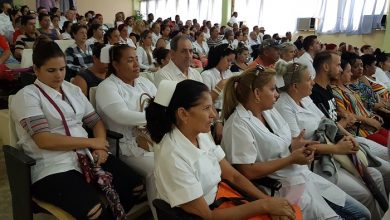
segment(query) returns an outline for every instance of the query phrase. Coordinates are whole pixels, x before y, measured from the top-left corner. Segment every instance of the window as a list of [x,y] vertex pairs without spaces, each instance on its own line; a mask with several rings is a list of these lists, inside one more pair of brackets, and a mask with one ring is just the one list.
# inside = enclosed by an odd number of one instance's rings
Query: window
[[156,18],[160,17],[164,19],[170,17],[173,19],[176,14],[180,15],[181,20],[184,22],[187,20],[197,19],[200,24],[204,19],[209,20],[213,23],[220,23],[222,16],[222,0],[146,0],[141,2],[141,6],[140,9],[141,13],[145,18],[148,13],[153,13]]

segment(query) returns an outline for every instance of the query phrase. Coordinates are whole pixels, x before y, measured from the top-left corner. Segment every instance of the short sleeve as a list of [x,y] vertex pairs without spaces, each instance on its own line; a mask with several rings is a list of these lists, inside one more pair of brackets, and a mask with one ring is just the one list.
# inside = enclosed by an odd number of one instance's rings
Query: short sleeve
[[32,87],[28,86],[18,92],[13,98],[11,103],[10,110],[12,113],[14,119],[19,122],[24,119],[27,118],[35,116],[39,116],[44,115],[44,113],[41,107],[41,102],[39,94],[34,92]]
[[223,133],[222,145],[225,150],[227,160],[233,164],[248,164],[255,163],[258,154],[257,149],[255,145],[255,141],[253,136],[247,125],[240,121],[236,121],[229,126],[225,125]]
[[163,198],[168,200],[167,202],[173,207],[181,205],[203,196],[203,192],[201,183],[196,179],[194,171],[192,167],[179,157],[172,155],[169,159],[159,158],[160,160],[164,160],[164,163],[159,163],[156,169],[157,189],[159,193]]

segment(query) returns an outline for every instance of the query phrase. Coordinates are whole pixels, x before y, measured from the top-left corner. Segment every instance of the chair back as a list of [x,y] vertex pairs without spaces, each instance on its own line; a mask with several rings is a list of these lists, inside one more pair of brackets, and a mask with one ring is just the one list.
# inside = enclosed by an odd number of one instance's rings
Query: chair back
[[[10,108],[8,112],[9,114],[8,126],[9,136],[9,145],[16,147],[18,145],[16,145],[18,140],[16,132],[16,129],[15,124],[12,118],[12,113]],[[8,102],[8,106],[11,106],[12,98],[13,100],[13,95],[9,95]]]
[[22,54],[20,67],[23,68],[28,68],[33,66],[32,56],[33,54],[33,49],[23,49]]
[[76,42],[72,39],[68,39],[70,40],[55,40],[55,41],[61,49],[64,53],[66,49],[75,43]]
[[96,91],[97,87],[90,87],[89,92],[89,100],[90,102],[96,111]]

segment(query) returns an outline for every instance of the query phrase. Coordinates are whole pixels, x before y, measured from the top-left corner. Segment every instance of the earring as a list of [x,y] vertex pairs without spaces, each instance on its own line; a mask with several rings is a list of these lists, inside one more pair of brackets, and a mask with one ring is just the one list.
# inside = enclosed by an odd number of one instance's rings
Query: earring
[[260,103],[260,99],[256,99],[255,102],[256,103]]

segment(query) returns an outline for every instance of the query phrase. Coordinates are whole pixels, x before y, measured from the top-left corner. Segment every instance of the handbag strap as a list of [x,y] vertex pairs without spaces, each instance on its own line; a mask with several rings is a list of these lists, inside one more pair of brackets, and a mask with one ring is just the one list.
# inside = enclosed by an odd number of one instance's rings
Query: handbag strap
[[142,112],[144,111],[145,103],[146,103],[148,99],[146,99],[142,100],[143,95],[144,96],[147,96],[149,99],[150,100],[153,98],[147,93],[142,93],[140,96],[139,102],[140,104],[140,111]]
[[60,115],[62,121],[63,127],[64,125],[65,132],[67,136],[71,136],[69,128],[66,122],[65,117],[63,113],[59,107],[54,101],[41,87],[36,84],[34,84],[40,91],[48,100],[57,111]]

